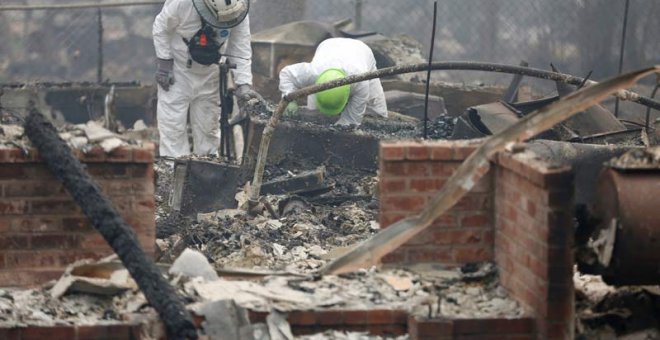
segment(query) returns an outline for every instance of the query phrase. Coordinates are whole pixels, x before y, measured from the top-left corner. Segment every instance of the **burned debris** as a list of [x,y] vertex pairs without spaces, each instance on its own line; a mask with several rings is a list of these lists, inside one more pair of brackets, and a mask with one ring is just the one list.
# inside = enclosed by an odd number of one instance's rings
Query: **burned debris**
[[[424,46],[408,35],[385,35],[361,29],[362,21],[343,20],[334,22],[298,21],[251,35],[252,54],[245,57],[248,32],[198,31],[196,43],[218,34],[230,42],[220,69],[220,108],[212,101],[219,127],[200,123],[192,106],[174,134],[163,120],[167,97],[180,95],[174,88],[189,81],[183,74],[202,64],[205,56],[191,54],[185,71],[173,60],[160,58],[156,85],[107,81],[0,85],[0,331],[0,337],[30,339],[54,332],[53,338],[109,337],[114,338],[302,339],[573,338],[655,338],[659,324],[658,219],[658,122],[621,116],[605,102],[609,96],[658,111],[660,103],[643,88],[628,89],[644,76],[660,72],[657,65],[600,82],[564,73],[552,64],[551,70],[490,62],[425,60]],[[370,51],[368,72],[346,72],[330,81],[313,81],[286,92],[277,77],[287,67],[304,69],[326,39],[356,39]],[[466,71],[512,75],[509,87],[444,83],[422,74],[436,72],[445,81]],[[367,107],[355,125],[336,125],[348,104]],[[342,111],[328,107],[321,94],[341,88]],[[371,85],[366,103],[349,102],[359,90],[356,85]],[[219,149],[192,154],[204,148],[198,137],[203,129],[206,140],[217,140]],[[157,23],[154,28],[158,57],[167,57],[166,49]],[[539,91],[527,85],[531,78],[544,80],[552,90]],[[189,8],[207,23],[219,20],[212,12]],[[446,28],[439,33],[444,45],[453,42]],[[251,58],[254,88],[246,81]],[[181,139],[182,156],[169,143]],[[98,24],[103,38],[103,17],[98,9]],[[387,110],[373,109],[380,99]],[[99,71],[104,62],[100,40]]]

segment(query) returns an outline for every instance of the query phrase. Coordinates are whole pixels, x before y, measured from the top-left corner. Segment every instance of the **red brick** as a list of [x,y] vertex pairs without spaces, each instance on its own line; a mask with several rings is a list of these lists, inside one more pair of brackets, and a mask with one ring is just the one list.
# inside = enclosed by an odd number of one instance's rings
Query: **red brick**
[[483,176],[471,190],[470,192],[473,193],[488,193],[492,192],[492,183],[493,179],[491,175],[485,174],[487,175]]
[[62,269],[42,269],[17,270],[4,271],[0,271],[0,281],[3,286],[29,286],[59,278],[62,274],[64,270]]
[[494,245],[494,233],[493,229],[487,229],[489,230],[484,230],[482,234],[483,243],[489,245]]
[[132,215],[124,216],[124,221],[131,226],[134,231],[139,234],[141,233],[155,230],[155,217],[149,214],[136,214]]
[[451,177],[461,163],[455,162],[440,162],[438,163],[432,163],[431,168],[431,175],[436,176],[443,178],[447,178]]
[[381,228],[383,228],[387,227],[400,220],[406,217],[407,214],[390,212],[386,212],[381,212],[380,223]]
[[0,166],[0,179],[7,179],[14,180],[24,178],[26,176],[23,165],[15,164],[9,164],[5,163]]
[[414,192],[436,192],[440,190],[444,185],[446,181],[442,179],[432,178],[413,179],[410,180],[410,190]]
[[62,230],[70,232],[95,232],[95,230],[91,224],[91,222],[85,217],[78,217],[72,216],[74,217],[64,217],[62,220]]
[[388,210],[403,211],[407,211],[416,212],[422,209],[426,203],[424,198],[419,196],[396,196],[394,197],[388,197],[383,200],[381,209],[386,211]]
[[61,183],[57,181],[32,180],[11,180],[9,181],[4,181],[3,185],[4,189],[4,197],[30,197],[53,196],[69,196]]
[[106,250],[110,247],[108,243],[103,236],[99,233],[89,233],[81,236],[80,243],[81,248],[86,249],[101,249]]
[[435,246],[436,247],[418,248],[412,248],[407,250],[407,260],[411,263],[418,263],[441,262],[447,262],[452,261],[451,249],[447,247],[443,247]]
[[[116,196],[111,198],[113,205],[120,213],[124,214],[135,211],[138,211],[133,203],[134,198],[130,196]],[[146,211],[140,210],[140,212],[150,212]],[[152,200],[154,199],[152,195]],[[151,210],[152,212],[155,210]]]
[[452,254],[453,258],[456,263],[466,263],[477,262],[490,261],[493,259],[492,248],[490,245],[482,245],[480,246],[471,246],[457,247],[452,250]]
[[128,170],[129,170],[129,176],[132,178],[142,178],[150,180],[154,178],[153,165],[151,164],[131,164],[131,165]]
[[77,340],[101,340],[124,339],[139,340],[141,337],[141,327],[138,325],[125,324],[127,325],[104,325],[82,326],[78,326],[76,330],[77,332]]
[[370,325],[388,325],[394,323],[394,310],[386,309],[373,309],[367,311],[367,323]]
[[23,199],[2,199],[0,202],[0,215],[20,215],[27,214],[29,210],[29,205],[27,201]]
[[396,144],[392,145],[393,144],[385,144],[381,143],[380,150],[380,159],[385,161],[396,160],[403,160],[405,156],[405,146]]
[[440,231],[436,231],[434,235],[434,240],[439,244],[465,245],[482,243],[484,230],[480,229],[471,229],[469,230],[458,230]]
[[434,234],[433,230],[428,229],[423,231],[416,235],[405,244],[408,245],[425,245],[429,244],[434,243]]
[[55,181],[57,180],[52,174],[45,164],[46,163],[30,163],[28,164],[23,164],[19,165],[23,170],[24,178],[35,180],[33,179],[39,179],[49,181]]
[[320,311],[315,311],[316,315],[316,321],[318,325],[330,326],[335,325],[344,325],[343,311],[339,310],[318,310]]
[[406,159],[411,160],[428,160],[430,157],[430,150],[428,146],[420,144],[412,144],[407,146],[406,151]]
[[18,250],[27,249],[29,245],[29,237],[25,235],[0,235],[0,250]]
[[526,203],[526,207],[525,211],[529,214],[530,217],[535,218],[537,213],[537,207],[535,202],[531,201],[528,200]]
[[491,225],[491,217],[490,213],[480,212],[476,213],[464,213],[460,220],[460,226],[465,228],[478,227],[487,227]]
[[0,326],[0,339],[7,340],[21,340],[21,328],[16,327],[4,326]]
[[46,198],[44,199],[34,199],[30,202],[32,214],[53,215],[62,215],[75,214],[81,211],[77,204],[70,199],[66,198]]
[[45,234],[41,235],[32,235],[30,238],[30,249],[70,249],[74,248],[79,247],[81,241],[81,237],[77,235],[69,234]]
[[506,203],[504,203],[503,205],[502,203],[503,210],[504,208],[503,215],[504,217],[508,222],[515,223],[518,221],[518,214],[517,210],[513,206]]
[[405,163],[405,171],[404,175],[409,176],[426,176],[430,175],[431,171],[431,167],[428,162],[421,162],[417,161],[419,162],[411,162]]
[[367,317],[368,311],[364,310],[349,310],[343,312],[343,316],[344,322],[347,325],[366,325],[367,323]]
[[148,143],[148,145],[146,144],[141,148],[135,148],[133,151],[133,158],[135,162],[144,163],[150,163],[154,161],[155,149],[154,144],[152,143]]
[[154,196],[143,196],[141,197],[136,197],[134,207],[135,212],[152,213],[155,211],[155,201]]
[[454,159],[460,161],[464,160],[475,151],[477,147],[475,146],[461,146],[454,148]]
[[41,251],[36,252],[32,251],[24,251],[6,252],[6,269],[29,269],[46,268],[65,267],[74,262],[82,259],[93,258],[100,258],[99,254],[92,251],[66,251],[62,250],[48,251]]
[[106,154],[104,150],[100,147],[94,147],[92,148],[81,155],[81,161],[86,162],[102,162],[106,161]]
[[132,181],[131,184],[131,189],[134,194],[138,195],[142,194],[143,195],[153,195],[154,193],[154,183],[151,181],[142,180],[138,180],[136,181]]
[[122,146],[111,151],[107,156],[106,160],[110,162],[131,162],[133,159],[133,151],[132,147],[124,146]]
[[454,227],[458,227],[457,218],[456,214],[450,211],[451,212],[447,212],[435,219],[431,227],[431,228],[438,229],[449,228]]
[[37,216],[26,215],[13,217],[10,221],[9,231],[21,233],[22,232],[54,232],[62,230],[61,218],[54,216]]
[[411,316],[409,319],[409,327],[411,339],[421,339],[432,338],[436,339],[440,337],[453,337],[453,321],[448,319],[429,319]]
[[0,148],[0,163],[11,163],[24,160],[26,157],[23,153],[21,149],[17,148],[9,148],[4,147]]
[[473,193],[469,193],[460,199],[452,209],[458,211],[489,211],[492,206],[492,194]]
[[407,261],[406,251],[400,248],[382,257],[381,259],[381,263],[385,264],[402,263],[406,263]]
[[129,174],[129,165],[120,163],[91,163],[87,165],[87,170],[89,174],[95,178],[126,178]]
[[454,320],[454,335],[461,335],[477,334],[488,335],[494,335],[499,334],[503,335],[508,334],[528,334],[534,332],[535,328],[535,320],[531,318],[514,318],[510,319],[500,318],[492,318],[490,319],[458,319]]
[[408,333],[406,324],[389,324],[387,325],[368,325],[367,330],[370,335],[384,336],[388,337],[405,335]]
[[398,193],[402,192],[406,190],[406,180],[401,178],[382,178],[380,181],[380,187],[381,193],[385,195],[389,195]]
[[288,322],[292,325],[317,325],[317,314],[313,311],[294,311],[288,314]]
[[384,178],[388,176],[405,176],[406,174],[406,164],[403,162],[384,162],[381,166],[382,177]]
[[42,327],[36,326],[28,326],[21,331],[22,340],[32,340],[55,339],[75,339],[75,326],[46,326]]
[[431,148],[431,159],[434,160],[445,161],[449,161],[454,159],[454,151],[452,147],[440,147],[436,146]]

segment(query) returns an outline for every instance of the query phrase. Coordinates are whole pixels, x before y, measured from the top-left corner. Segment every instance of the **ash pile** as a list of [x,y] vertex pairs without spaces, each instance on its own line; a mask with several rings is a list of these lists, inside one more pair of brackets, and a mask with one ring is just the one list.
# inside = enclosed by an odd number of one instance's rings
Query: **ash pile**
[[[327,178],[319,184],[326,195],[306,198],[302,195],[268,195],[268,204],[273,208],[275,215],[250,217],[243,209],[225,209],[208,213],[200,213],[195,216],[185,216],[171,209],[168,203],[172,185],[174,169],[171,162],[161,160],[156,164],[157,178],[157,234],[161,262],[171,262],[180,255],[183,250],[189,247],[201,251],[217,267],[276,269],[303,273],[318,269],[329,259],[333,251],[352,245],[367,238],[379,230],[379,224],[375,221],[377,204],[374,199],[377,180],[373,173],[329,168],[326,172]],[[295,177],[295,173],[276,166],[269,166],[268,176],[278,180]]]

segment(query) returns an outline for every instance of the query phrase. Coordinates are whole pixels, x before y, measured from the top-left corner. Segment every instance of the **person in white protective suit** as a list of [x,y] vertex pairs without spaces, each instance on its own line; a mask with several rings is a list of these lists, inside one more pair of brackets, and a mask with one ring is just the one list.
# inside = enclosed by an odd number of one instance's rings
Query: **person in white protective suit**
[[[302,88],[312,85],[376,70],[376,61],[372,51],[366,44],[358,40],[343,38],[331,38],[322,42],[318,47],[311,63],[300,63],[284,67],[279,75],[280,82],[279,89],[285,95]],[[308,97],[308,108],[317,109],[323,113],[332,116],[342,114],[335,124],[340,125],[360,125],[366,112],[385,117],[389,116],[382,86],[379,78],[321,92]],[[294,102],[288,111],[296,109]]]
[[193,139],[193,152],[200,155],[215,154],[219,146],[219,70],[217,64],[222,55],[228,56],[237,66],[233,73],[238,100],[247,100],[260,97],[252,88],[250,31],[249,24],[249,0],[167,0],[153,23],[153,36],[157,60],[156,82],[158,83],[158,97],[157,116],[160,139],[159,151],[161,156],[178,157],[190,154],[190,147],[187,135],[187,119],[189,110]]

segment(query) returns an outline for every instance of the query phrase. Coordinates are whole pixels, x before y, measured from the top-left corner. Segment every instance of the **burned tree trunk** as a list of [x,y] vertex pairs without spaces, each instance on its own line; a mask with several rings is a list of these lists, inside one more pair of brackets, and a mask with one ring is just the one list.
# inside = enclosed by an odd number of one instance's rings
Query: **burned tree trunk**
[[160,271],[140,246],[134,232],[118,213],[111,203],[62,139],[60,139],[53,125],[39,112],[32,110],[25,121],[25,130],[28,137],[39,151],[51,172],[61,181],[76,203],[80,206],[95,228],[111,246],[135,280],[149,302],[157,311],[166,327],[169,339],[197,338],[196,329],[189,314],[186,310],[183,302],[174,289],[164,278]]

